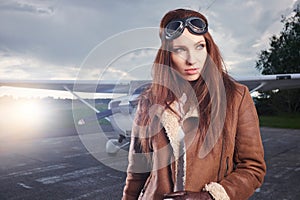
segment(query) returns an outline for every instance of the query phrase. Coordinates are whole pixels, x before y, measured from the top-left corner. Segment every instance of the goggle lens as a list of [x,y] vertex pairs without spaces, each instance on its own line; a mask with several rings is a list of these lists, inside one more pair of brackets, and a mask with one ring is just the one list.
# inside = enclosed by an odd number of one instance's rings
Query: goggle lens
[[182,27],[182,22],[180,21],[173,21],[171,22],[167,25],[165,29],[166,37],[172,37],[174,35],[180,34],[180,27]]
[[203,31],[206,27],[206,25],[203,20],[197,19],[192,19],[188,22],[193,26],[193,30],[199,33],[202,33]]
[[180,36],[182,33],[185,27],[186,27],[194,34],[200,35],[206,33],[208,29],[207,30],[207,25],[201,18],[195,17],[191,17],[189,18],[180,20],[176,20],[169,22],[165,28],[165,37],[167,40],[171,40],[176,38]]

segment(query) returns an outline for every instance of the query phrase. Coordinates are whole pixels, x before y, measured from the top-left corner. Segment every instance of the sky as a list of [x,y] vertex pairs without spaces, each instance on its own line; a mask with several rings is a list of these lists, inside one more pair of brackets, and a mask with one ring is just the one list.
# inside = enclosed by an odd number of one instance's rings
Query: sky
[[[187,8],[199,11],[208,18],[209,30],[220,49],[229,73],[234,76],[260,75],[255,68],[255,63],[261,50],[268,49],[269,39],[272,35],[277,34],[282,30],[283,25],[280,21],[282,15],[286,16],[290,14],[295,6],[300,0],[230,0],[226,1],[216,0],[154,0],[150,1],[142,0],[84,0],[1,0],[0,5],[0,79],[67,79],[78,80],[82,79],[113,80],[121,81],[127,79],[142,79],[149,78],[151,65],[160,43],[157,30],[161,19],[167,11],[177,8]],[[8,94],[21,95],[41,95],[41,91],[0,87],[0,96]],[[50,95],[49,91],[43,95]],[[61,93],[50,93],[60,95]]]

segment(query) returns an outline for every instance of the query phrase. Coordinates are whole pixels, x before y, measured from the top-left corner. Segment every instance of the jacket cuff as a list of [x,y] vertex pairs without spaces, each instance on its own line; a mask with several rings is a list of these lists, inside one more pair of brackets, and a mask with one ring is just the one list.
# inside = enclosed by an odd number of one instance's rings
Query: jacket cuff
[[222,185],[219,184],[215,182],[211,182],[211,183],[204,185],[206,186],[202,189],[205,191],[209,192],[211,196],[212,196],[214,200],[230,200],[230,199],[228,195]]

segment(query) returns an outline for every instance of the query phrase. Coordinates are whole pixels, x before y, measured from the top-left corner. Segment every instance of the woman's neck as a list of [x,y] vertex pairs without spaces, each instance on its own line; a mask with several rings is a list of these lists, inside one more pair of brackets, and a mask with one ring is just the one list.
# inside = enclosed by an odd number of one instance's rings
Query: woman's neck
[[193,80],[195,81],[189,81],[189,82],[192,87],[193,89],[195,85],[196,85],[197,81],[198,80]]

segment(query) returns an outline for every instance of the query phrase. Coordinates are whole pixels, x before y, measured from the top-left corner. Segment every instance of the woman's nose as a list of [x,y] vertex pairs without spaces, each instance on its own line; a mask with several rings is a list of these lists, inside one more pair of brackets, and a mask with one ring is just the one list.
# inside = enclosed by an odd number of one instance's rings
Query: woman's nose
[[197,56],[195,52],[191,51],[189,52],[188,52],[186,60],[186,62],[188,65],[192,65],[196,63],[197,61]]

